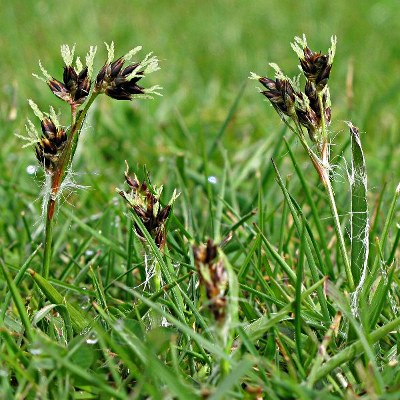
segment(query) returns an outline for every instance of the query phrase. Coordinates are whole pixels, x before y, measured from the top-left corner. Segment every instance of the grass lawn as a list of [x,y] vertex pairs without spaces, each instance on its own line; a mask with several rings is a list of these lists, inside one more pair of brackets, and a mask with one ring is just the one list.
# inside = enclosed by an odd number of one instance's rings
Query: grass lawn
[[[0,119],[0,399],[400,399],[400,299],[399,282],[400,110],[400,10],[396,1],[235,1],[83,1],[71,0],[66,3],[27,0],[2,4],[0,16],[0,55],[2,61]],[[90,46],[98,46],[93,65],[85,58]],[[121,61],[113,62],[140,44],[143,50]],[[304,32],[311,50],[308,59],[301,39]],[[333,35],[337,37],[336,54],[328,53]],[[298,87],[293,77],[303,72]],[[60,45],[69,44],[61,58]],[[68,58],[75,43],[73,63]],[[289,46],[297,42],[298,55]],[[31,134],[30,146],[22,139]],[[84,66],[74,64],[77,55]],[[278,72],[268,63],[278,63]]]

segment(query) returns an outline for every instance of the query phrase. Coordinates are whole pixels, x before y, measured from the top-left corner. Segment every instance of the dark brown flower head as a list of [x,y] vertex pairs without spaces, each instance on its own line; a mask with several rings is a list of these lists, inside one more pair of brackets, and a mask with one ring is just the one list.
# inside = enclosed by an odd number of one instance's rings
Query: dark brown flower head
[[291,45],[299,57],[302,70],[307,80],[315,84],[316,90],[319,92],[325,88],[328,82],[332,66],[335,50],[336,42],[336,38],[332,37],[332,46],[329,50],[327,55],[320,52],[313,52],[308,46],[304,35],[303,38],[295,37],[295,43]]
[[54,169],[64,147],[67,137],[66,133],[64,129],[56,125],[50,117],[44,117],[41,122],[42,135],[40,139],[37,143],[35,147],[36,156],[38,160],[47,171],[51,171]]
[[144,75],[144,71],[137,71],[133,78],[132,75],[136,69],[140,68],[140,64],[136,63],[123,68],[124,60],[122,57],[110,64],[105,64],[102,68],[97,76],[95,90],[99,92],[103,92],[107,95],[118,100],[131,100],[134,95],[143,94],[145,93],[144,88],[138,85],[137,83]]
[[304,50],[304,58],[300,58],[301,67],[307,79],[311,82],[315,83],[316,87],[321,90],[325,87],[328,81],[332,65],[329,62],[328,56],[320,53],[316,53],[312,51],[307,46]]
[[103,93],[117,100],[131,100],[138,95],[144,95],[148,93],[154,93],[159,94],[154,91],[157,87],[146,89],[138,84],[139,80],[148,74],[158,69],[158,62],[157,58],[149,54],[140,62],[135,62],[125,65],[140,49],[140,47],[134,49],[124,56],[112,62],[114,55],[113,43],[109,47],[107,44],[108,54],[107,60],[97,75],[95,85],[95,91],[99,93]]
[[[125,173],[125,180],[128,185],[130,190],[127,192],[119,189],[119,193],[126,201],[131,209],[140,219],[148,232],[154,240],[155,244],[161,249],[164,247],[166,239],[166,230],[165,226],[171,211],[172,205],[177,196],[176,197],[175,191],[171,200],[167,206],[162,207],[160,203],[160,198],[162,191],[162,187],[158,188],[154,188],[154,192],[150,190],[147,184],[139,181],[135,174],[130,177],[128,168]],[[135,224],[135,229],[138,236],[144,243],[146,240],[145,236],[137,224]]]
[[96,48],[91,47],[86,57],[86,65],[84,68],[78,57],[73,67],[75,46],[71,48],[67,45],[63,45],[61,48],[62,57],[65,63],[62,82],[53,77],[39,64],[45,79],[43,79],[48,85],[53,93],[59,98],[72,106],[76,107],[84,103],[88,96],[91,88],[91,76],[94,56],[96,51]]
[[315,134],[320,128],[321,119],[311,107],[310,102],[308,98],[305,94],[301,92],[296,94],[296,100],[295,109],[297,118],[299,123],[307,129],[310,138],[314,143],[316,140]]
[[290,81],[286,78],[276,78],[275,80],[265,77],[260,77],[259,81],[267,90],[260,92],[266,97],[267,97],[273,106],[279,114],[283,114],[288,116],[292,116],[294,112],[294,103],[295,101],[294,90]]
[[205,245],[193,246],[193,250],[195,265],[200,277],[200,283],[205,289],[206,295],[209,302],[209,307],[216,321],[220,323],[224,322],[226,317],[227,299],[226,295],[228,286],[228,274],[226,269],[222,260],[218,260],[218,246],[214,244],[210,238]]
[[326,125],[329,125],[331,120],[331,112],[329,92],[329,88],[326,87],[322,95],[322,106],[323,110],[321,112],[321,105],[319,104],[318,93],[314,83],[307,81],[305,87],[305,92],[304,92],[307,97],[309,101],[310,108],[314,111],[317,117],[319,126],[321,123],[322,113],[323,113],[325,120]]
[[90,91],[91,82],[88,76],[88,68],[86,67],[78,73],[73,66],[65,66],[64,69],[63,79],[63,83],[53,78],[48,83],[49,87],[55,95],[64,101],[71,105],[79,105],[83,103],[86,99]]

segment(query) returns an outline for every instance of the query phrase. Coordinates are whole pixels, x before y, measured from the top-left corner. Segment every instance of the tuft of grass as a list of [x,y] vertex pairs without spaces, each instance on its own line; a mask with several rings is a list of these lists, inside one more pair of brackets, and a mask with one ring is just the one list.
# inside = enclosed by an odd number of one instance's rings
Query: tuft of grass
[[[272,110],[263,110],[244,82],[236,83],[229,98],[221,89],[222,79],[207,86],[207,104],[191,116],[186,113],[199,100],[194,92],[183,95],[176,86],[158,102],[113,104],[99,97],[91,108],[89,95],[86,100],[66,92],[51,76],[44,80],[68,101],[70,121],[54,126],[47,121],[59,113],[42,114],[46,128],[37,140],[39,160],[46,171],[35,176],[47,178],[54,191],[54,176],[69,184],[68,167],[91,174],[72,176],[76,182],[90,182],[91,188],[60,198],[50,224],[40,224],[40,206],[30,180],[10,169],[10,142],[5,142],[0,163],[5,171],[0,188],[2,203],[0,262],[0,390],[7,398],[104,398],[287,399],[396,398],[399,387],[399,242],[398,209],[399,187],[388,181],[380,193],[371,191],[388,172],[370,167],[367,186],[367,166],[370,160],[363,134],[350,124],[350,138],[343,141],[327,108],[337,110],[337,94],[328,102],[326,83],[334,56],[311,51],[304,37],[295,44],[308,86],[301,96],[300,82],[294,89],[303,106],[294,115],[281,105],[292,94],[277,90],[277,79],[288,79],[280,74],[274,78],[274,105],[287,124],[277,129],[277,119],[265,123]],[[210,77],[210,67],[196,69],[207,52],[199,46],[197,67],[180,74],[182,81]],[[286,59],[283,43],[277,40],[265,47],[279,58]],[[334,89],[336,74],[346,62],[339,53],[328,84]],[[361,127],[374,126],[370,119],[353,111],[352,119]],[[323,75],[313,76],[313,62],[323,59]],[[349,158],[350,173],[343,173],[336,161]],[[126,158],[137,175],[120,174]],[[182,66],[169,60],[165,70],[182,72]],[[124,177],[130,189],[115,195],[115,186],[121,187]],[[171,5],[170,16],[179,20],[179,6]],[[192,24],[183,24],[187,34],[196,39]],[[77,138],[66,153],[65,136]],[[120,98],[126,96],[121,87],[110,93]],[[226,72],[233,62],[221,57]],[[67,65],[72,50],[63,49]],[[19,172],[25,165],[20,159],[14,169]],[[257,1],[247,12],[264,7]],[[27,162],[33,163],[34,156],[24,152]],[[167,12],[161,3],[154,12]],[[251,67],[253,58],[247,58],[246,69]],[[214,21],[216,16],[214,8],[208,16]],[[182,194],[176,199],[175,188]]]

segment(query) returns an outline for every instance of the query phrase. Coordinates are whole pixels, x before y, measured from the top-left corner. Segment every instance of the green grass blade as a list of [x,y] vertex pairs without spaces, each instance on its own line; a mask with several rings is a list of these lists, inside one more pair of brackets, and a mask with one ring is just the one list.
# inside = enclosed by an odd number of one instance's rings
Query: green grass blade
[[66,301],[59,291],[54,288],[49,282],[36,272],[32,270],[28,270],[28,271],[35,282],[49,300],[52,303],[58,305],[65,305],[70,315],[70,319],[72,324],[73,330],[78,334],[82,333],[88,327],[91,322],[90,318],[79,310]]
[[302,363],[302,346],[301,327],[302,323],[301,308],[301,296],[303,276],[304,259],[304,255],[306,243],[305,228],[303,223],[303,226],[301,236],[300,251],[296,270],[296,274],[295,299],[295,338],[297,356],[301,365]]
[[325,236],[324,230],[321,223],[321,218],[320,218],[316,203],[313,199],[309,186],[301,168],[299,167],[290,145],[285,138],[285,144],[294,167],[297,175],[299,177],[301,185],[307,200],[307,204],[310,206],[313,217],[314,222],[316,226],[324,254],[328,272],[332,279],[334,275],[333,271],[333,267],[331,259],[331,253],[328,248],[327,242]]
[[211,158],[225,132],[237,109],[241,98],[242,98],[247,82],[245,80],[242,85],[238,91],[238,93],[234,101],[234,102],[230,108],[226,117],[217,135],[214,139],[210,146],[210,147],[207,153],[207,158]]
[[147,345],[130,330],[122,320],[117,322],[112,321],[107,315],[97,304],[95,308],[119,338],[129,348],[140,358],[141,362],[152,371],[152,377],[157,378],[166,384],[173,393],[177,396],[188,399],[192,398],[193,394],[189,387],[180,380],[178,376],[174,375],[171,370],[160,361],[151,349],[147,347]]
[[366,273],[369,250],[369,215],[367,197],[367,174],[364,156],[359,135],[358,129],[348,122],[351,138],[351,144],[352,156],[350,181],[351,197],[351,218],[350,222],[351,238],[351,269],[356,287],[359,285],[361,278]]
[[126,253],[122,246],[107,238],[99,231],[91,227],[83,221],[67,208],[61,208],[61,212],[74,222],[86,232],[103,244],[108,247],[117,254],[125,258]]
[[[253,363],[249,358],[243,358],[237,365],[217,386],[215,391],[209,398],[209,400],[221,400],[231,398],[232,394],[229,392],[240,384],[242,378],[252,369]],[[237,390],[234,391],[237,392]]]
[[[30,265],[32,260],[42,246],[41,243],[32,253],[18,271],[14,279],[15,286],[18,287],[21,282],[22,281],[25,274]],[[12,295],[10,291],[6,296],[3,302],[0,317],[0,321],[4,321],[4,318]]]
[[[341,351],[331,358],[322,366],[320,368],[316,374],[316,381],[320,380],[336,368],[345,363],[348,362],[364,352],[364,344],[361,339],[359,339]],[[377,329],[371,332],[369,336],[369,340],[371,344],[375,343],[384,338],[393,331],[395,331],[399,328],[400,324],[400,317],[398,317],[393,320],[389,322]]]
[[[277,177],[277,181],[288,204],[299,235],[301,235],[302,230],[299,216],[297,215],[297,211],[286,188],[278,170],[273,160],[272,161]],[[307,260],[314,283],[317,282],[320,277],[320,272],[317,267],[314,256],[311,251],[310,244],[311,238],[306,236],[305,247],[305,252]],[[322,313],[326,322],[330,322],[330,316],[326,299],[324,295],[323,291],[321,287],[317,288],[317,293]]]
[[28,340],[32,341],[34,337],[34,332],[27,312],[25,308],[24,302],[19,292],[17,287],[2,259],[0,259],[0,263],[1,269],[6,281],[13,299],[22,323],[25,329],[25,334]]

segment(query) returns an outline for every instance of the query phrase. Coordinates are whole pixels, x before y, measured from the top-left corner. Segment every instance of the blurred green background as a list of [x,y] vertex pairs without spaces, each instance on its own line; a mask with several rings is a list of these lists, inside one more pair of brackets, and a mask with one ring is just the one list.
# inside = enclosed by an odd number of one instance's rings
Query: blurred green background
[[[26,167],[35,162],[32,150],[21,148],[22,141],[14,136],[15,131],[23,133],[26,118],[35,119],[25,100],[32,97],[45,111],[51,103],[63,112],[64,106],[43,83],[31,76],[32,72],[39,73],[38,59],[53,76],[60,79],[62,75],[62,61],[58,50],[62,43],[76,44],[78,55],[84,56],[90,45],[98,45],[96,64],[99,69],[106,56],[103,42],[115,41],[117,57],[140,43],[143,47],[141,57],[151,50],[160,58],[162,69],[142,82],[146,87],[157,83],[164,87],[163,96],[152,101],[139,101],[123,104],[104,97],[98,103],[88,126],[81,164],[86,172],[98,172],[113,185],[120,183],[124,158],[133,163],[147,163],[149,169],[167,174],[166,162],[179,154],[201,155],[201,142],[210,147],[244,83],[245,89],[234,118],[230,123],[222,139],[223,146],[233,155],[267,136],[275,135],[281,128],[278,117],[256,91],[256,83],[247,79],[250,71],[272,75],[268,62],[277,62],[289,76],[296,74],[298,61],[289,44],[294,36],[306,33],[311,49],[326,51],[330,45],[330,35],[337,35],[338,46],[330,83],[333,108],[333,131],[337,143],[345,143],[348,135],[343,121],[351,119],[360,129],[367,156],[371,187],[380,187],[386,179],[393,186],[399,178],[400,135],[398,130],[400,75],[400,7],[395,0],[373,1],[356,0],[318,1],[271,1],[207,0],[165,1],[159,0],[77,1],[20,1],[2,2],[0,18],[1,99],[0,103],[3,179],[32,188],[32,177],[26,176]],[[349,69],[353,69],[353,99],[347,84]]]

